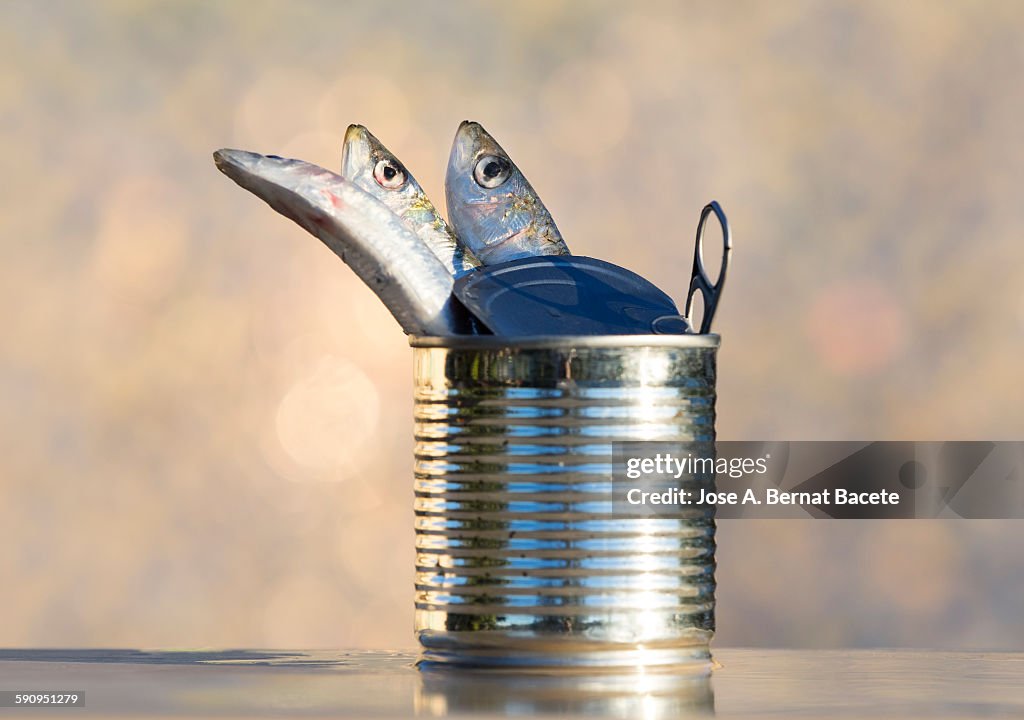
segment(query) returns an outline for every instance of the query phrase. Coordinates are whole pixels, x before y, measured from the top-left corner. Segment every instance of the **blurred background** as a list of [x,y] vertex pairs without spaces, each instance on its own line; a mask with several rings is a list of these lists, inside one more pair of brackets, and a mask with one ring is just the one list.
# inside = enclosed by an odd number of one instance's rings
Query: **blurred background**
[[[1024,92],[1024,4],[1012,2],[561,3],[35,2],[6,0],[0,4],[0,142],[5,177],[0,194],[0,397],[0,646],[412,647],[411,353],[402,333],[370,291],[326,247],[215,171],[210,152],[226,145],[338,166],[345,126],[363,122],[404,161],[440,206],[449,144],[460,120],[478,119],[495,135],[539,191],[573,251],[628,266],[682,298],[699,208],[715,197],[730,215],[737,248],[721,313],[719,432],[724,439],[1020,439],[1024,432],[1019,386],[1024,345]],[[734,521],[719,526],[719,645],[874,646],[997,649],[1024,645],[1024,527],[1012,521]]]

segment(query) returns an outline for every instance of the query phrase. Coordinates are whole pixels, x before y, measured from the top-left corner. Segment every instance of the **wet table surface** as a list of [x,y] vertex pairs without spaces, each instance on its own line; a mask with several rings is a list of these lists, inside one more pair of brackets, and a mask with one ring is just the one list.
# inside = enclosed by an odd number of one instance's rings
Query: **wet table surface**
[[815,651],[716,649],[715,656],[721,666],[708,677],[664,674],[513,675],[491,673],[417,670],[413,653],[321,651],[258,651],[34,650],[0,650],[0,690],[84,691],[85,707],[0,709],[0,716],[123,717],[415,717],[528,715],[610,717],[843,717],[1024,717],[1024,653],[958,653],[927,651]]

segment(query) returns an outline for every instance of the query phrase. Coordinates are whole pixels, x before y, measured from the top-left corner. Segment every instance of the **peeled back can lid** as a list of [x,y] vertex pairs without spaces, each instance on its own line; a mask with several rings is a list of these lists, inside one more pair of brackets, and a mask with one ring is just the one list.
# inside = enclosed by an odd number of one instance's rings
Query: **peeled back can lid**
[[636,273],[611,263],[589,257],[568,255],[530,257],[478,268],[456,279],[453,293],[494,335],[511,336],[571,335],[683,334],[691,331],[672,299],[653,284]]

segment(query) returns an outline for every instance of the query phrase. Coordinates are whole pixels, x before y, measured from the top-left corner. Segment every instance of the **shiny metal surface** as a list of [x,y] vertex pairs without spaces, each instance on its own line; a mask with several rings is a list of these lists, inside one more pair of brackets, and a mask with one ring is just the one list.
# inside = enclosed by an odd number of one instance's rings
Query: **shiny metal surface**
[[709,510],[696,510],[688,517],[668,519],[612,518],[610,512],[612,442],[629,440],[698,441],[714,439],[716,337],[680,336],[633,337],[533,338],[513,343],[494,338],[444,339],[413,339],[415,388],[416,630],[428,662],[491,666],[570,667],[685,666],[701,670],[710,666],[708,645],[714,629],[714,518]]

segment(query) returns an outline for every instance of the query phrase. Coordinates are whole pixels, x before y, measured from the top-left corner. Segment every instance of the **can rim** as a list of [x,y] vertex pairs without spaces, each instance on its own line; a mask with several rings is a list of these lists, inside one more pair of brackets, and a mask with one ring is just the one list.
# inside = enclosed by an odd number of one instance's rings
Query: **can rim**
[[716,334],[673,334],[656,335],[637,335],[520,336],[514,337],[490,335],[424,336],[409,335],[409,345],[415,348],[434,348],[475,350],[490,349],[612,348],[623,347],[714,348],[720,347],[720,336]]

